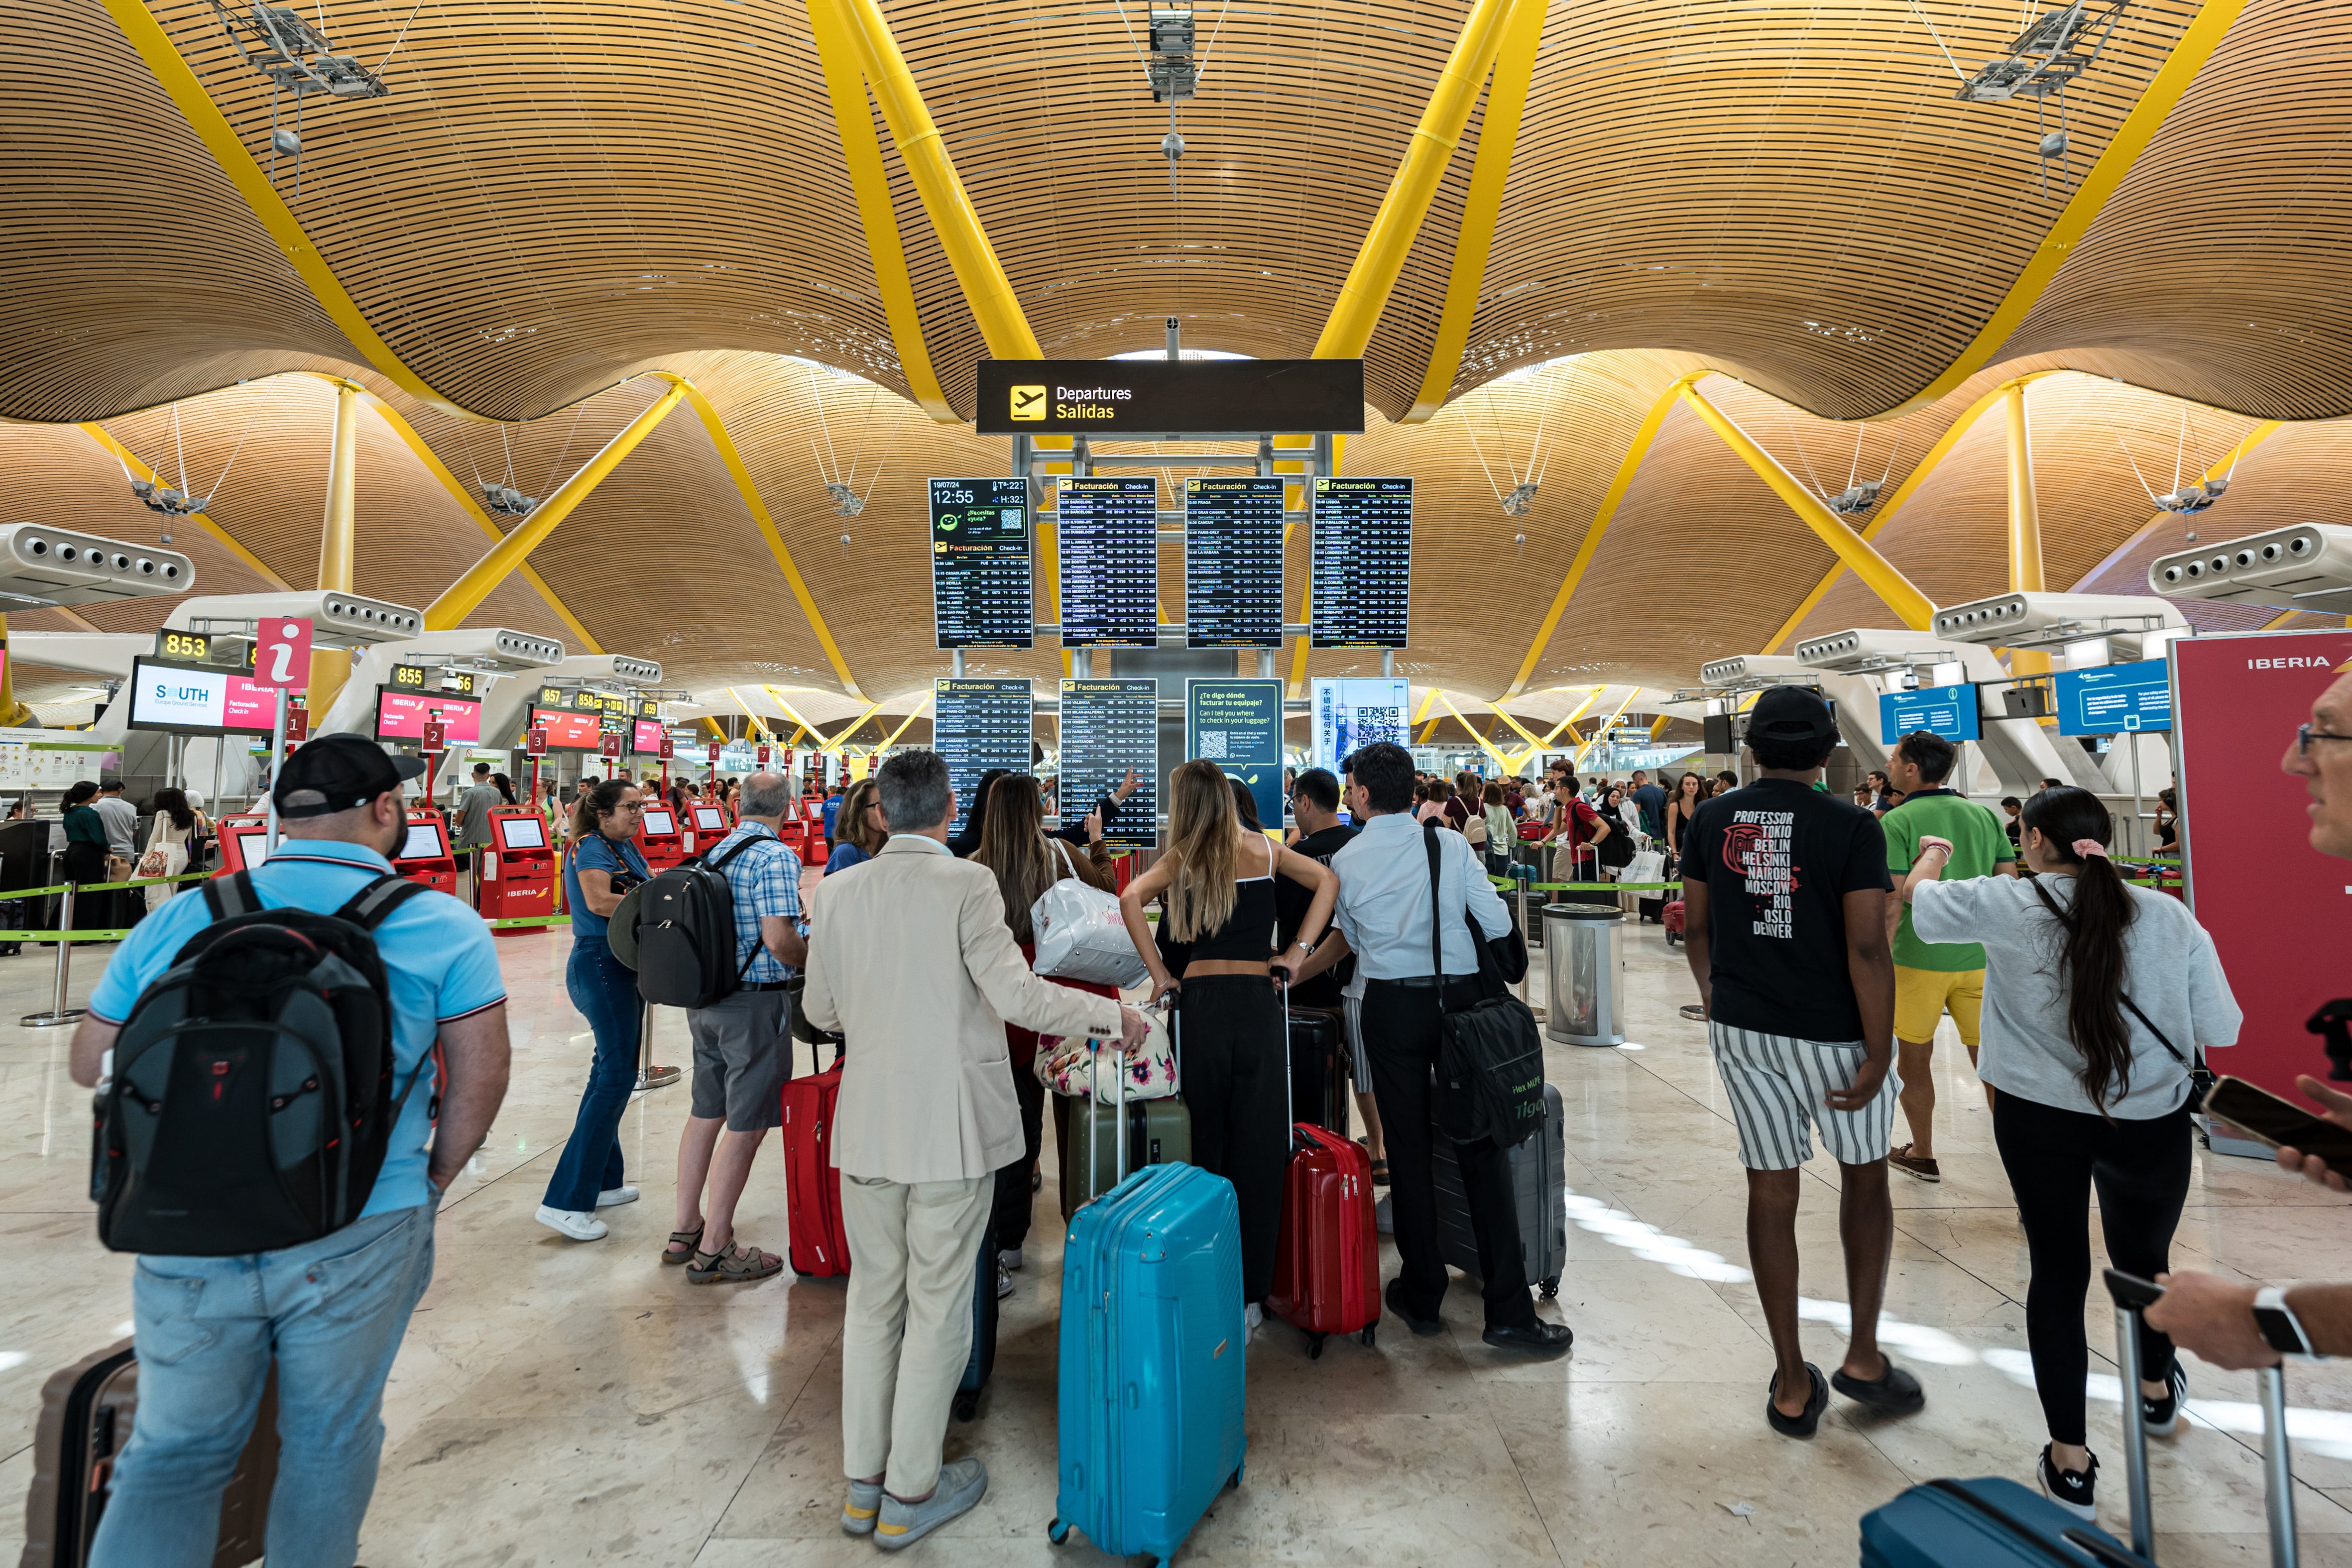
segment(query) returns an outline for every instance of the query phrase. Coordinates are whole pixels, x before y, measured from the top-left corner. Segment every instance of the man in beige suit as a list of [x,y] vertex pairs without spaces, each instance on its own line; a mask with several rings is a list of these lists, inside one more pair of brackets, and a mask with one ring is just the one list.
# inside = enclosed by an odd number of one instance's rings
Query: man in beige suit
[[950,1404],[971,1349],[975,1275],[992,1206],[993,1172],[1024,1155],[1024,1130],[1007,1060],[1006,1021],[1045,1033],[1141,1043],[1147,1026],[1133,1008],[1043,981],[1029,971],[1010,935],[993,873],[951,854],[945,842],[955,810],[945,759],[921,749],[889,758],[877,778],[890,839],[871,861],[823,882],[812,898],[803,1010],[814,1026],[846,1035],[844,1073],[832,1136],[851,1267],[843,1346],[844,1448],[849,1492],[842,1527],[897,1551],[974,1506],[986,1490],[986,1471],[977,1458],[940,1463]]

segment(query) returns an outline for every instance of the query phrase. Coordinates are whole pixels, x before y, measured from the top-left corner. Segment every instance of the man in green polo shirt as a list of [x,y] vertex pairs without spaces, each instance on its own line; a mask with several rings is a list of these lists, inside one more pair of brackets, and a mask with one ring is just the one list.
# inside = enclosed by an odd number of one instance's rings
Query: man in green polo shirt
[[[1926,944],[1914,933],[1909,904],[1890,898],[1889,919],[1896,986],[1895,1020],[1903,1110],[1913,1141],[1889,1151],[1889,1164],[1926,1182],[1941,1180],[1933,1148],[1934,1080],[1930,1070],[1934,1036],[1943,1015],[1948,1011],[1975,1065],[1986,958],[1979,944]],[[1943,880],[2016,874],[2016,853],[1997,813],[1947,787],[1959,757],[1953,743],[1928,731],[1916,731],[1899,741],[1885,772],[1902,801],[1882,818],[1890,875],[1899,879],[1911,868],[1924,837],[1948,840],[1954,849]]]

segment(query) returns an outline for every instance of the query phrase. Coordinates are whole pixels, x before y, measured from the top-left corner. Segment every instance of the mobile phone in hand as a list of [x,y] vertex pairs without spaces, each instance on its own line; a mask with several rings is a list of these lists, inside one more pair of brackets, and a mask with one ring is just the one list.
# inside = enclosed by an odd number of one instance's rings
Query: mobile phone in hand
[[2305,1155],[2318,1155],[2334,1170],[2352,1178],[2352,1133],[2242,1079],[2226,1075],[2217,1080],[2206,1098],[2205,1108],[2210,1116],[2240,1129],[2249,1136],[2271,1147],[2290,1146]]

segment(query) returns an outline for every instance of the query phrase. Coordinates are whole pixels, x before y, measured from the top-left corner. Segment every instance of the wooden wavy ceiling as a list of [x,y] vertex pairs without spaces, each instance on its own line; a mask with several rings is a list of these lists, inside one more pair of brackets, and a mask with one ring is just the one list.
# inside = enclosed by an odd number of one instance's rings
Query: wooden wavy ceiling
[[[1483,695],[1510,684],[1644,413],[1678,375],[1715,368],[1703,390],[1789,467],[1834,491],[1852,462],[1895,485],[1965,407],[2021,370],[2079,370],[2032,389],[2053,585],[2146,533],[2151,514],[2120,453],[2167,461],[2185,397],[2207,446],[2224,445],[2257,417],[2315,421],[2352,413],[2352,308],[2338,285],[2352,204],[2339,148],[2352,127],[2352,0],[2252,0],[1988,370],[1927,408],[1855,429],[1930,382],[1977,334],[2061,208],[2039,188],[2029,107],[1958,104],[1923,16],[1963,63],[1992,57],[2015,26],[2013,8],[1952,0],[1775,5],[1555,3],[1453,403],[1426,425],[1393,425],[1425,372],[1481,121],[1475,114],[1367,355],[1373,428],[1349,446],[1350,470],[1413,473],[1422,488],[1409,674]],[[425,0],[388,70],[388,99],[307,106],[300,191],[282,158],[276,187],[377,334],[438,392],[509,429],[440,413],[396,392],[335,329],[99,0],[59,0],[0,43],[0,417],[97,420],[158,465],[176,399],[193,479],[247,441],[214,515],[290,582],[312,581],[332,391],[299,369],[353,374],[409,419],[461,481],[501,476],[541,496],[657,393],[645,368],[688,373],[714,401],[865,691],[906,691],[940,669],[923,606],[922,479],[1002,470],[1003,444],[929,423],[908,404],[803,11],[792,0],[710,7]],[[1156,345],[1171,313],[1192,345],[1267,356],[1307,352],[1468,8],[1465,0],[1199,9],[1208,68],[1174,198],[1157,144],[1166,127],[1115,9],[929,0],[885,9],[1046,351],[1085,358]],[[1674,685],[1705,656],[1761,646],[1833,563],[1831,555],[1686,409],[1672,411],[1533,670],[1528,689],[1623,675]],[[705,433],[677,413],[532,558],[551,588],[609,648],[661,656],[676,678],[838,685]],[[360,589],[423,604],[487,543],[415,455],[362,412]],[[1996,409],[1907,504],[1881,546],[1939,601],[2000,587],[2000,422]],[[7,510],[146,538],[155,527],[94,442],[58,428],[0,427],[0,493]],[[2096,157],[2196,11],[2193,0],[2135,0],[2105,57],[2069,97],[2075,172]],[[885,137],[885,161],[929,350],[951,399],[965,406],[980,336]],[[2242,530],[2307,514],[2285,499],[2347,449],[2335,426],[2305,425],[2258,449],[2202,528]],[[267,142],[268,86],[234,58],[204,0],[155,0],[152,10],[250,150]],[[380,62],[408,9],[343,3],[326,14],[341,47]],[[821,486],[846,452],[882,472],[862,517],[838,517]],[[472,620],[561,632],[535,592],[509,581]],[[1850,578],[1827,594],[1803,629],[1885,619]],[[1506,517],[1493,490],[1534,462],[1544,483],[1526,517]],[[974,664],[1050,676],[1059,660],[1044,651]],[[2134,580],[2160,528],[2100,580]],[[1374,661],[1321,653],[1311,674],[1370,669]],[[1181,604],[1181,552],[1168,550],[1162,600]]]

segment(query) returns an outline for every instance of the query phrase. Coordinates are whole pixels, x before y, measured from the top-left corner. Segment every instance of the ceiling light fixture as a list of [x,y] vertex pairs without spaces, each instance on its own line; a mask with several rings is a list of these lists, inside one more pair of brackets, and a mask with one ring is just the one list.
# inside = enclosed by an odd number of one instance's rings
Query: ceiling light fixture
[[[239,58],[272,82],[268,174],[274,183],[276,159],[282,152],[295,159],[295,193],[299,196],[302,100],[307,94],[322,94],[336,99],[360,99],[387,96],[390,90],[377,73],[367,68],[352,55],[337,53],[324,28],[323,15],[316,25],[304,19],[296,8],[256,0],[247,13],[234,12],[221,0],[211,0],[213,11]],[[286,129],[278,124],[280,93],[289,90],[294,96],[295,125]]]
[[[1954,98],[1965,102],[2004,102],[2028,97],[2036,102],[2039,172],[2043,196],[2048,196],[2050,165],[2059,164],[2063,185],[2073,187],[2064,89],[2088,70],[2103,50],[2129,0],[2069,0],[2033,18],[2009,47],[2007,54],[1964,78]],[[2052,99],[2056,100],[2059,126],[2048,131],[2044,120]]]

